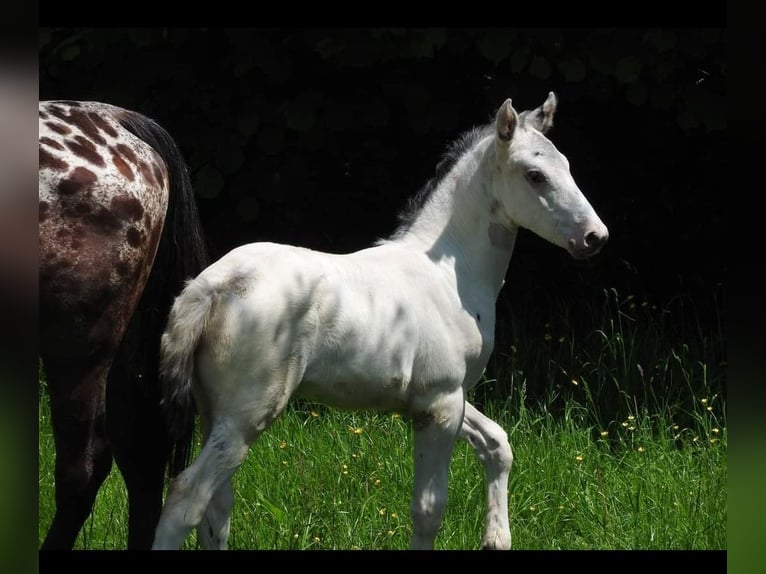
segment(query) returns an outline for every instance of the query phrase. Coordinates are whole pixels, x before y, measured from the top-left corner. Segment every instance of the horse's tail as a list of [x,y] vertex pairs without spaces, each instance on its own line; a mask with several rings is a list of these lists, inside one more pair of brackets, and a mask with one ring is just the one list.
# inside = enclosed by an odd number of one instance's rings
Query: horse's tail
[[176,299],[171,309],[166,330],[161,339],[161,352],[160,373],[162,394],[169,434],[177,448],[186,449],[177,451],[174,458],[185,458],[183,466],[172,468],[171,477],[180,472],[188,461],[194,429],[195,415],[192,392],[192,387],[195,351],[207,325],[214,300],[214,294],[202,277],[189,282],[183,292]]
[[[135,112],[125,111],[120,118],[120,125],[148,144],[161,156],[167,166],[169,181],[169,195],[166,216],[156,256],[139,305],[139,324],[140,352],[147,374],[144,379],[154,381],[159,369],[160,338],[174,297],[182,290],[186,281],[198,275],[209,263],[206,246],[188,170],[182,154],[174,140],[165,129],[153,120]],[[181,432],[178,428],[169,429],[168,446],[168,472],[172,478],[189,463],[194,427],[194,417],[192,412],[189,426]],[[147,385],[143,392],[153,404],[158,404],[160,397],[159,385]]]

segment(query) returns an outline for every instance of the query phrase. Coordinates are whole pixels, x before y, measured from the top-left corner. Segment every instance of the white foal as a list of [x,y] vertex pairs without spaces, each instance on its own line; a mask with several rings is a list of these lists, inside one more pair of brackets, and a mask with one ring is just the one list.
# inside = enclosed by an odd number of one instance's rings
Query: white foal
[[243,461],[253,440],[275,420],[292,397],[302,397],[346,409],[394,410],[411,417],[414,430],[414,486],[411,510],[413,525],[412,548],[432,549],[446,505],[448,470],[455,440],[460,436],[470,444],[486,468],[487,510],[483,547],[505,549],[511,546],[507,499],[508,478],[513,457],[505,431],[465,401],[466,393],[480,378],[493,348],[496,298],[502,286],[519,227],[525,227],[579,259],[596,254],[606,241],[609,233],[571,177],[567,160],[544,135],[552,124],[557,99],[552,92],[540,108],[518,114],[506,99],[492,124],[467,133],[454,144],[396,233],[370,248],[346,255],[328,254],[283,244],[255,243],[234,249],[190,282],[174,304],[162,342],[162,370],[165,400],[171,420],[188,429],[192,393],[202,422],[203,446],[198,458],[171,483],[154,542],[154,548],[179,548],[192,528],[197,527],[203,548],[226,548],[233,500],[230,478]]

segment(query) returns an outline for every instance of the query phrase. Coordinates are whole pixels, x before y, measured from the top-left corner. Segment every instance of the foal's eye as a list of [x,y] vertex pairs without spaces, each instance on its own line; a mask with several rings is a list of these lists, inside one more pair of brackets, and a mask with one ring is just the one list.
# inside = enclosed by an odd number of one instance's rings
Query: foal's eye
[[541,172],[533,169],[526,172],[525,175],[526,178],[530,183],[535,185],[540,184],[546,181],[545,175]]

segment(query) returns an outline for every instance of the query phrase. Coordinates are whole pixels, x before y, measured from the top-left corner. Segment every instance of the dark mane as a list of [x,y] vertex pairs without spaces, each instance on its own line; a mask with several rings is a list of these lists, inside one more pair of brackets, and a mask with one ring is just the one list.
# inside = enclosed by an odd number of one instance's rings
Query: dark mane
[[399,225],[387,240],[399,238],[410,229],[412,224],[446,175],[451,171],[461,157],[466,153],[480,140],[489,135],[492,129],[492,124],[472,128],[460,135],[456,140],[449,144],[444,155],[437,165],[434,176],[413,196],[409,198],[406,207],[398,214]]

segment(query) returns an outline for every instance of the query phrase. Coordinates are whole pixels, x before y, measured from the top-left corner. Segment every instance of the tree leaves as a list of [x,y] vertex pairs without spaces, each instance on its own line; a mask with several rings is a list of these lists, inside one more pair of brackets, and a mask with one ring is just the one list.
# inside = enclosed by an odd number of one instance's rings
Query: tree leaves
[[478,46],[480,54],[485,58],[495,64],[505,60],[511,53],[512,42],[515,35],[514,30],[490,29],[490,30],[480,33],[478,37]]
[[195,174],[194,181],[194,188],[197,195],[204,198],[216,198],[221,192],[224,186],[224,179],[221,173],[213,166],[209,164],[204,166]]
[[585,65],[580,58],[575,57],[560,61],[558,68],[560,72],[568,82],[582,82],[586,77],[587,73]]
[[643,66],[642,62],[637,57],[630,55],[620,58],[617,62],[615,68],[614,75],[618,82],[625,84],[629,84],[637,81]]
[[318,92],[314,90],[307,90],[287,104],[285,112],[288,127],[295,131],[302,132],[306,132],[312,129],[316,123],[317,115],[317,109],[322,100],[322,95]]
[[646,40],[656,51],[661,53],[669,51],[675,48],[676,44],[676,35],[672,30],[660,29],[648,31],[645,37]]
[[550,78],[552,73],[552,67],[546,58],[542,56],[534,56],[530,62],[529,71],[532,76],[542,80],[546,80]]

